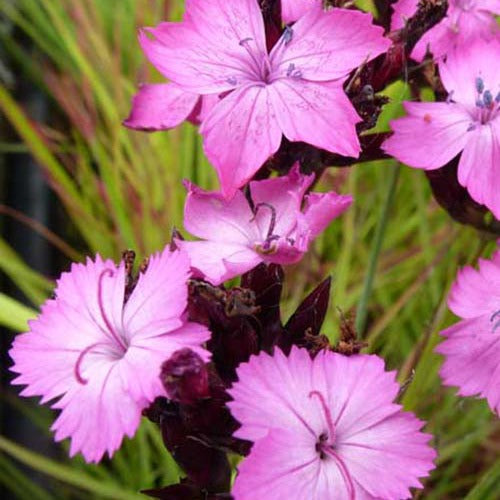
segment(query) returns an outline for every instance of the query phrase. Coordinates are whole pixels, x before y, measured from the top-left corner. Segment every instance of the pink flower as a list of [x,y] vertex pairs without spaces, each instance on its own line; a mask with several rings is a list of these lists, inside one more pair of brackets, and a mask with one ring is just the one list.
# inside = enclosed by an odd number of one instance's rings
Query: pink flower
[[304,194],[313,181],[314,176],[301,176],[297,164],[287,176],[251,182],[249,188],[253,208],[241,190],[229,201],[217,192],[207,192],[187,182],[188,195],[185,206],[184,225],[187,230],[205,241],[177,241],[178,245],[188,252],[193,267],[215,285],[251,269],[262,262],[285,264],[297,262],[307,249],[310,242],[327,227],[331,220],[338,216],[350,206],[353,197],[340,195],[334,192]]
[[201,123],[210,110],[219,100],[218,96],[203,96],[185,91],[173,84],[147,84],[141,86],[138,92],[133,98],[132,109],[129,116],[123,123],[127,127],[134,129],[152,131],[163,130],[176,127],[187,120],[196,125]]
[[409,116],[390,122],[395,134],[384,143],[385,151],[399,160],[413,167],[430,170],[439,168],[461,153],[458,168],[458,179],[461,185],[466,187],[472,198],[479,203],[487,206],[498,219],[500,217],[500,74],[497,69],[500,50],[500,41],[496,40],[488,43],[481,41],[451,53],[445,62],[440,65],[441,78],[448,93],[448,102],[403,103]]
[[256,0],[192,0],[187,3],[186,13],[182,23],[164,23],[147,31],[155,37],[151,39],[143,31],[140,36],[141,45],[147,56],[160,72],[183,90],[195,94],[224,94],[223,98],[216,104],[201,125],[205,152],[217,169],[223,193],[229,199],[240,186],[247,182],[272,153],[277,152],[284,134],[290,141],[303,141],[332,152],[356,158],[361,150],[354,126],[360,119],[344,92],[342,85],[351,71],[365,61],[375,57],[388,48],[390,42],[382,36],[382,28],[372,25],[372,16],[356,11],[337,9],[324,12],[319,4],[313,7],[291,27],[287,28],[271,52],[267,54],[263,18]]
[[61,275],[55,291],[56,298],[46,302],[38,319],[30,321],[30,331],[16,337],[10,355],[14,361],[13,371],[20,374],[12,383],[28,386],[20,393],[24,396],[42,396],[41,404],[59,398],[51,407],[62,410],[53,427],[56,441],[71,437],[70,456],[80,451],[88,462],[98,462],[106,451],[111,456],[120,445],[124,434],[131,437],[138,427],[142,409],[157,397],[166,393],[159,379],[161,363],[178,350],[188,346],[206,360],[210,355],[200,346],[211,335],[204,326],[186,322],[183,316],[187,301],[187,279],[189,275],[189,262],[185,253],[165,250],[150,257],[148,268],[140,277],[128,300],[124,300],[126,276],[124,263],[118,267],[111,261],[96,256],[95,262],[90,259],[84,264],[73,264],[70,271]]
[[[449,0],[449,5],[447,15],[443,20],[428,31],[419,41],[412,52],[411,57],[418,61],[422,61],[429,47],[433,55],[437,59],[447,54],[455,47],[464,47],[478,38],[488,41],[499,35],[499,29],[494,16],[500,14],[500,0]],[[393,5],[394,12],[390,29],[394,30],[403,28],[407,20],[414,15],[417,9],[418,0],[400,0]]]
[[282,20],[286,23],[290,23],[298,20],[302,16],[313,6],[321,4],[322,0],[281,0],[281,6]]
[[263,353],[253,357],[237,369],[238,380],[229,391],[233,401],[228,403],[233,416],[242,424],[234,436],[255,442],[249,456],[240,465],[232,493],[236,500],[266,498],[271,490],[274,498],[321,500],[331,498],[338,500],[371,499],[395,499],[410,498],[410,487],[422,487],[417,478],[427,476],[432,467],[436,452],[427,444],[431,436],[419,431],[423,424],[410,413],[401,411],[401,406],[393,403],[399,389],[394,372],[385,372],[383,359],[373,355],[357,355],[348,357],[329,351],[323,351],[312,360],[307,350],[294,347],[288,358],[277,348],[273,356]]
[[448,338],[436,348],[436,352],[443,354],[445,358],[440,374],[445,384],[459,387],[458,394],[464,396],[479,395],[486,398],[492,410],[500,415],[500,250],[489,260],[479,259],[479,271],[469,266],[460,271],[449,296],[448,305],[455,314],[464,319],[440,333]]

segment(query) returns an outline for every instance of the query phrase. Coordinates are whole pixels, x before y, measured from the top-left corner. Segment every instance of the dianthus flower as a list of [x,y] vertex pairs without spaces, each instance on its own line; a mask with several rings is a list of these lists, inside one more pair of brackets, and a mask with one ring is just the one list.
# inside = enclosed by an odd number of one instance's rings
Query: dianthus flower
[[98,462],[106,451],[111,456],[120,445],[124,435],[132,436],[138,427],[142,409],[157,397],[166,394],[160,380],[161,364],[179,349],[189,347],[206,360],[210,354],[199,346],[210,337],[209,331],[202,325],[186,322],[183,315],[187,304],[187,279],[189,275],[189,260],[183,252],[166,250],[151,257],[146,271],[141,274],[130,296],[125,300],[126,271],[123,263],[118,267],[111,261],[96,256],[95,261],[88,259],[85,264],[73,264],[70,271],[61,275],[55,291],[55,298],[44,303],[39,317],[29,323],[30,331],[16,337],[10,355],[14,362],[13,371],[20,375],[12,383],[28,386],[20,393],[24,396],[42,396],[41,404],[59,398],[51,407],[62,410],[52,427],[57,441],[71,436],[70,456],[80,451],[88,462]]
[[417,478],[427,476],[432,467],[436,452],[427,444],[431,436],[420,432],[423,423],[393,402],[399,391],[394,372],[385,372],[383,359],[373,355],[355,355],[350,357],[324,350],[312,360],[307,350],[293,347],[288,358],[277,348],[273,356],[263,353],[253,357],[237,369],[238,380],[229,391],[233,401],[228,403],[233,416],[242,424],[234,436],[255,442],[249,456],[240,465],[232,493],[236,500],[267,498],[271,490],[274,498],[321,500],[334,498],[338,500],[371,499],[393,500],[411,497],[409,487],[422,487]]
[[266,180],[249,182],[249,199],[239,190],[232,199],[226,200],[219,192],[207,192],[189,183],[184,215],[184,226],[191,233],[205,241],[176,241],[189,254],[192,266],[211,282],[217,284],[247,271],[262,262],[285,264],[297,262],[307,250],[309,244],[319,233],[325,229],[332,219],[338,216],[350,206],[353,197],[340,195],[333,192],[304,194],[314,180],[314,175],[301,175],[296,164],[288,175]]
[[303,141],[320,148],[347,156],[357,157],[361,149],[354,125],[361,120],[344,92],[342,85],[352,70],[387,49],[391,43],[383,35],[382,29],[373,25],[371,15],[352,10],[334,9],[324,13],[320,5],[313,6],[291,27],[287,27],[271,52],[267,53],[263,18],[257,0],[191,0],[186,3],[186,12],[182,23],[163,23],[140,33],[140,42],[146,55],[159,71],[185,92],[203,95],[217,94],[223,97],[203,120],[200,130],[203,136],[205,153],[217,169],[223,194],[228,197],[249,180],[271,154],[277,151],[284,134],[290,141]]
[[448,102],[404,102],[408,116],[392,121],[391,126],[395,134],[385,142],[383,147],[386,152],[412,167],[432,170],[441,167],[461,153],[458,168],[458,180],[468,191],[471,197],[477,202],[485,205],[492,211],[496,218],[500,218],[500,74],[498,70],[498,55],[500,51],[500,40],[488,42],[480,41],[451,53],[445,62],[440,65],[440,76],[448,94]]
[[494,412],[500,415],[500,251],[496,251],[491,260],[479,259],[479,271],[469,266],[461,270],[452,288],[448,301],[449,308],[463,320],[441,332],[447,339],[436,348],[436,352],[441,353],[445,358],[440,374],[445,384],[459,387],[458,395],[464,396],[478,395],[485,398]]
[[[422,61],[429,48],[435,58],[440,58],[456,47],[464,47],[478,38],[482,38],[488,41],[499,35],[500,31],[494,15],[500,15],[500,0],[448,0],[449,4],[446,17],[422,36],[413,50],[411,56],[418,61]],[[407,19],[413,16],[416,12],[419,0],[400,0],[393,5],[394,11],[391,22],[391,29],[394,30],[403,28]]]

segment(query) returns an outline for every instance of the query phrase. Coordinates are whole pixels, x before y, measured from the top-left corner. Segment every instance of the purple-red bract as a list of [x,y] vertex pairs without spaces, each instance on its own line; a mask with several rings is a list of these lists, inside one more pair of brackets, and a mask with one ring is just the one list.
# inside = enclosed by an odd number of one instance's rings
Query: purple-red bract
[[[257,0],[191,0],[186,3],[186,12],[182,23],[164,23],[140,32],[140,42],[147,57],[163,75],[185,92],[203,95],[219,95],[223,98],[212,108],[203,121],[200,130],[203,136],[205,153],[217,169],[222,192],[228,198],[252,177],[269,156],[278,150],[283,134],[291,141],[302,141],[329,151],[352,157],[359,156],[360,147],[355,127],[360,118],[344,92],[342,85],[352,70],[386,50],[390,45],[381,28],[373,25],[371,15],[353,10],[334,9],[326,12],[318,5],[314,6],[291,27],[287,27],[271,52],[267,53],[263,19]],[[162,117],[155,117],[159,124]]]
[[[444,19],[424,34],[415,47],[411,54],[412,58],[421,62],[429,48],[435,58],[440,58],[456,47],[464,47],[479,38],[489,41],[500,34],[500,30],[493,15],[500,15],[500,0],[448,0],[449,4],[447,15]],[[393,5],[394,11],[391,24],[391,30],[400,29],[404,27],[406,20],[415,14],[418,4],[418,0],[400,0]]]
[[500,40],[486,42],[478,40],[473,44],[453,51],[440,66],[440,76],[448,94],[448,102],[404,102],[408,116],[392,121],[391,126],[395,134],[385,142],[383,147],[386,152],[412,167],[430,170],[440,168],[461,152],[458,168],[458,180],[468,191],[471,197],[477,202],[484,205],[492,211],[496,218],[500,218],[500,74],[498,70],[498,56],[500,52]]
[[62,410],[52,427],[57,441],[71,436],[70,456],[80,451],[88,462],[98,462],[106,451],[111,455],[120,445],[124,435],[131,437],[138,427],[142,410],[158,396],[166,395],[159,377],[162,363],[178,350],[188,346],[206,361],[210,354],[200,345],[210,337],[208,329],[196,323],[185,322],[184,313],[187,303],[187,281],[189,274],[189,261],[186,253],[165,249],[162,253],[153,255],[149,260],[148,268],[140,277],[129,299],[124,303],[126,273],[123,262],[118,268],[111,260],[102,260],[99,255],[83,264],[73,264],[70,271],[62,274],[57,283],[55,298],[44,303],[40,316],[29,323],[30,331],[16,337],[9,353],[15,363],[11,369],[19,375],[12,383],[28,386],[20,393],[24,396],[42,396],[41,404],[58,399],[51,407]]
[[354,355],[350,357],[328,351],[322,351],[312,360],[307,350],[293,347],[288,358],[277,348],[273,356],[263,353],[253,357],[237,369],[238,380],[229,391],[233,401],[228,403],[232,413],[242,426],[233,435],[255,442],[249,456],[240,465],[232,493],[236,500],[267,498],[271,490],[274,498],[321,500],[333,497],[337,500],[374,499],[398,500],[411,497],[410,488],[422,486],[418,478],[426,476],[434,466],[435,451],[427,444],[431,436],[420,432],[423,423],[412,414],[401,411],[401,406],[393,402],[399,391],[394,372],[385,372],[383,360],[376,355]]
[[436,352],[441,353],[445,358],[440,374],[445,384],[459,387],[458,395],[469,396],[477,395],[486,398],[493,411],[500,415],[500,251],[496,251],[491,260],[479,259],[479,271],[469,266],[461,270],[452,288],[448,301],[449,308],[463,320],[441,332],[447,339],[436,348]]
[[191,233],[205,241],[176,241],[177,245],[189,254],[192,268],[215,285],[250,270],[261,262],[288,264],[299,261],[312,240],[336,217],[346,210],[353,200],[350,195],[340,195],[334,192],[304,194],[314,180],[314,175],[301,175],[296,164],[288,175],[271,179],[250,182],[249,190],[253,208],[243,191],[237,191],[231,200],[226,200],[219,192],[207,192],[187,182],[188,195],[185,203],[184,226]]

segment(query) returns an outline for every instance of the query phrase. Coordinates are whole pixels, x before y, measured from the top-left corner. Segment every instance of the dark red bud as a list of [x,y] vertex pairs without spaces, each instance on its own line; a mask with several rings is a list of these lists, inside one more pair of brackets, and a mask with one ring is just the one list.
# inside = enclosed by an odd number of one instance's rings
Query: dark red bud
[[193,404],[198,400],[206,398],[210,396],[208,374],[205,363],[198,354],[188,348],[184,348],[175,352],[168,360],[163,363],[161,371],[161,380],[165,388],[170,399],[185,404]]

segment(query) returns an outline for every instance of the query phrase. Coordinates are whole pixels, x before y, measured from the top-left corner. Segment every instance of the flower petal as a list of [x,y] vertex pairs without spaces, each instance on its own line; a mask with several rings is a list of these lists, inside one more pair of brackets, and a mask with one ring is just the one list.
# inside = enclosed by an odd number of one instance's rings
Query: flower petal
[[391,42],[383,37],[383,29],[373,24],[373,19],[371,15],[357,11],[335,8],[328,11],[324,11],[319,1],[310,9],[293,25],[289,41],[290,33],[285,33],[273,49],[270,56],[273,66],[279,66],[279,75],[286,76],[291,67],[300,72],[302,78],[314,81],[327,81],[343,79],[355,68],[364,62],[372,59],[389,48]]
[[204,138],[204,151],[217,170],[220,181],[222,193],[228,198],[232,197],[237,189],[248,181],[269,157],[273,153],[279,148],[282,135],[277,123],[267,87],[252,85],[237,89],[219,102],[205,119],[200,130]]
[[203,277],[215,285],[219,284],[251,269],[262,261],[261,257],[248,246],[237,243],[231,243],[220,241],[176,241],[177,246],[186,251],[189,256],[194,275]]
[[200,98],[198,94],[189,93],[171,84],[153,84],[151,85],[142,85],[133,99],[132,108],[130,115],[123,123],[126,126],[133,129],[148,130],[163,130],[175,127],[187,119],[194,109]]
[[200,238],[230,243],[239,243],[246,246],[249,241],[256,241],[260,235],[252,221],[254,215],[247,200],[241,191],[237,191],[231,199],[227,200],[218,192],[208,192],[203,190],[191,183],[185,183],[188,190],[184,211],[184,227],[192,234]]
[[185,253],[177,251],[171,252],[167,246],[162,252],[152,255],[149,259],[146,271],[141,273],[137,283],[123,310],[123,323],[132,343],[136,344],[138,338],[149,338],[164,334],[178,328],[182,325],[181,317],[187,305],[187,280],[189,276],[189,259]]
[[486,398],[492,410],[500,415],[500,329],[495,327],[495,322],[491,320],[491,314],[463,320],[441,332],[447,339],[436,347],[435,351],[445,356],[445,360],[439,374],[446,385],[459,386],[458,394],[464,396],[478,395]]
[[322,0],[281,0],[281,7],[282,19],[284,23],[290,23],[298,20],[302,16],[313,6],[320,3]]
[[488,124],[477,126],[475,130],[471,131],[467,142],[460,158],[458,169],[458,181],[466,188],[473,199],[479,203],[485,205],[490,209],[497,219],[500,219],[500,115]]
[[500,251],[497,251],[494,255],[491,260],[479,259],[479,271],[467,265],[459,272],[451,290],[448,300],[448,306],[455,314],[463,318],[474,318],[483,315],[492,315],[497,309],[500,309]]
[[347,156],[357,157],[360,150],[355,124],[361,121],[355,110],[343,91],[341,84],[337,83],[310,82],[299,78],[288,78],[278,80],[268,87],[276,115],[275,119],[286,137],[292,141],[303,141],[320,148]]
[[423,487],[418,478],[427,476],[434,467],[433,461],[436,457],[436,452],[428,445],[431,435],[418,432],[423,424],[411,414],[400,412],[379,422],[374,427],[366,429],[347,440],[339,444],[337,450],[351,474],[369,495],[375,498],[381,498],[391,500],[408,499],[412,497],[409,487]]
[[469,139],[469,133],[468,129],[472,121],[467,111],[461,105],[450,103],[417,103],[405,102],[404,106],[409,115],[392,121],[391,126],[395,134],[383,143],[383,149],[400,161],[412,167],[426,169],[436,169],[444,165],[458,154],[462,150]]
[[399,0],[392,5],[393,13],[391,20],[391,30],[398,30],[404,27],[408,19],[413,16],[417,9],[418,0]]
[[261,13],[256,0],[234,0],[230,2],[219,0],[190,0],[186,6],[186,14],[182,23],[163,23],[157,27],[148,29],[149,33],[154,34],[155,40],[149,39],[143,31],[140,35],[140,42],[145,54],[162,74],[187,90],[200,94],[220,93],[234,88],[249,81],[263,60],[267,57],[265,45],[264,27]]

